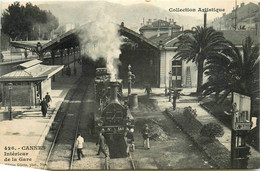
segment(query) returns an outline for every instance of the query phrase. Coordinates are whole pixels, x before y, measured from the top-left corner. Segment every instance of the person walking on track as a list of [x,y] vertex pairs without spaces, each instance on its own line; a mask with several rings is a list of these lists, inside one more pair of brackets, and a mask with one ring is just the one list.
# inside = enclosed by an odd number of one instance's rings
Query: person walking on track
[[142,133],[144,141],[143,143],[145,148],[150,149],[150,145],[149,138],[150,131],[147,123],[146,125],[145,123]]
[[106,151],[105,146],[105,138],[103,134],[104,134],[104,130],[102,129],[99,135],[98,141],[97,141],[96,145],[99,145],[99,147],[97,155],[101,155],[100,154],[101,151],[105,156],[106,158],[107,156],[106,152],[105,149]]
[[84,142],[84,138],[82,137],[80,133],[78,133],[78,137],[76,141],[77,150],[78,160],[81,160],[81,156],[84,157],[84,155],[82,151]]
[[48,105],[45,98],[44,97],[40,104],[43,117],[45,117],[47,113],[47,111]]

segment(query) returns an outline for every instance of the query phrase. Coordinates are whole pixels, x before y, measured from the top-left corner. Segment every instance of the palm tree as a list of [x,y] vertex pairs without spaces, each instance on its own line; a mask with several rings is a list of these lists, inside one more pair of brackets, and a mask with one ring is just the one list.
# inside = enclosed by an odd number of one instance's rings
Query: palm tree
[[219,50],[228,46],[228,44],[225,39],[223,35],[223,33],[215,31],[212,27],[202,27],[198,26],[190,30],[185,31],[184,34],[179,37],[177,42],[173,45],[177,47],[176,52],[177,52],[173,58],[178,59],[180,59],[186,61],[187,63],[191,61],[196,63],[198,68],[197,87],[197,93],[199,96],[201,91],[200,88],[201,87],[203,80],[203,71],[204,61],[210,57],[218,54]]
[[[252,41],[251,37],[247,37],[243,43],[242,48],[242,54],[238,48],[234,46],[231,42],[229,42],[230,46],[229,48],[224,50],[213,58],[213,57],[209,58],[206,63],[205,69],[205,73],[208,77],[208,81],[202,86],[204,96],[214,93],[218,102],[222,102],[227,96],[231,92],[238,92],[251,97],[254,99],[258,93],[257,85],[257,81],[259,78],[259,74],[257,70],[259,66],[259,45],[253,45],[253,41]],[[220,93],[223,96],[218,97]]]

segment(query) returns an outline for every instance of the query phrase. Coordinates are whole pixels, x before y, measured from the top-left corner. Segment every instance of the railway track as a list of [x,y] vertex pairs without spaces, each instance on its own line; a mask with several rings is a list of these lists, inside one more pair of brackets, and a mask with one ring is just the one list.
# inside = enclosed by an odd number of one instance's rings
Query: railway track
[[136,169],[132,156],[131,152],[130,155],[130,156],[126,158],[120,158],[110,159],[109,157],[105,158],[104,166],[104,170],[108,170],[121,169],[134,170]]
[[85,79],[81,78],[78,85],[77,85],[69,99],[63,101],[65,106],[59,114],[60,119],[58,119],[59,121],[55,135],[53,139],[50,147],[48,153],[43,169],[72,169],[73,165],[75,150],[75,144],[77,136],[79,129],[80,120],[81,108],[82,102],[86,96],[87,89],[88,89],[89,79]]

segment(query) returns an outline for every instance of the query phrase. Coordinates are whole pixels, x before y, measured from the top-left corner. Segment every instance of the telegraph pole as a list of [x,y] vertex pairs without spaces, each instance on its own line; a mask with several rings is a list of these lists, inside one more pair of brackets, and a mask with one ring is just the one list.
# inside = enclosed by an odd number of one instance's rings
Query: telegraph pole
[[234,13],[234,26],[233,26],[236,31],[237,27],[237,0],[235,0],[235,4]]
[[207,13],[205,11],[204,16],[204,28],[206,28],[207,22]]

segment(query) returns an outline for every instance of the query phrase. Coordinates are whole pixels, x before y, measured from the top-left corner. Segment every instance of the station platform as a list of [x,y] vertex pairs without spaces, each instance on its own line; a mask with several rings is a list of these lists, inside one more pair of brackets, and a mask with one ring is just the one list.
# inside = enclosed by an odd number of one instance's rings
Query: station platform
[[80,77],[81,73],[81,66],[77,66],[78,72],[76,76],[72,75],[70,77],[64,74],[62,77],[61,71],[55,75],[55,82],[52,82],[52,89],[49,93],[52,99],[46,117],[42,116],[40,105],[33,108],[19,107],[12,107],[13,119],[9,121],[9,116],[7,107],[1,107],[0,112],[0,155],[0,164],[17,166],[26,167],[31,167],[35,168],[34,165],[40,150],[44,150],[42,146],[49,131],[53,121],[61,105],[69,90],[76,84]]

